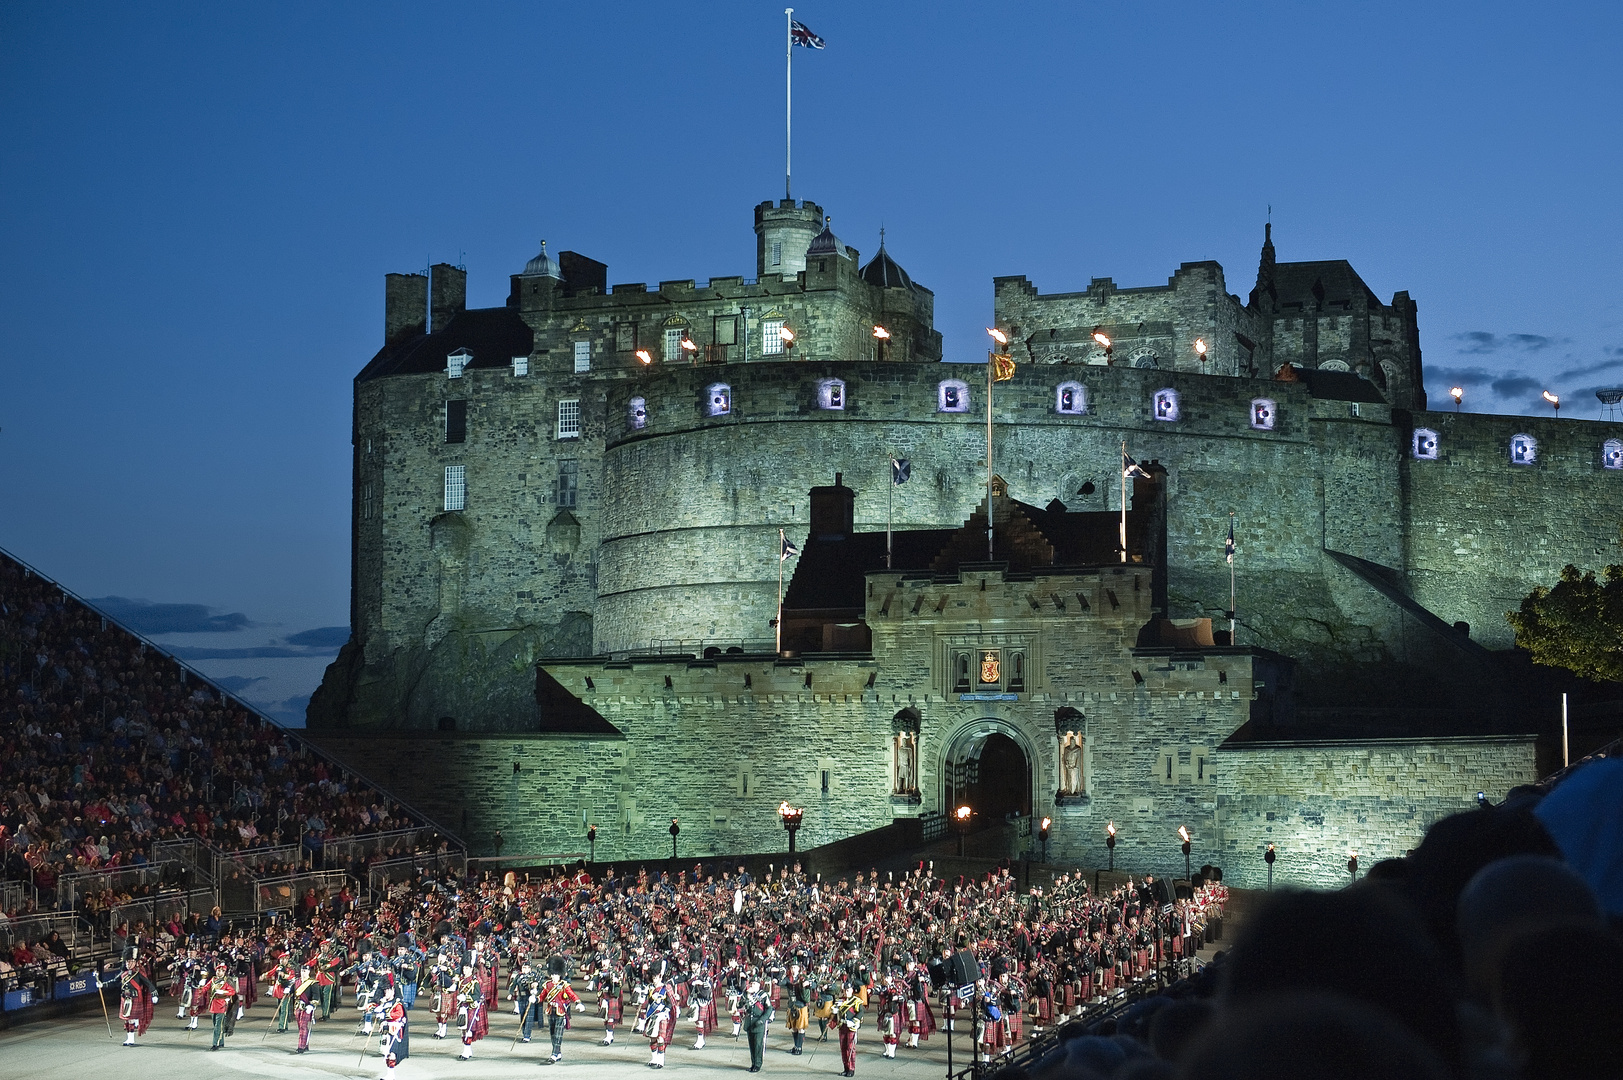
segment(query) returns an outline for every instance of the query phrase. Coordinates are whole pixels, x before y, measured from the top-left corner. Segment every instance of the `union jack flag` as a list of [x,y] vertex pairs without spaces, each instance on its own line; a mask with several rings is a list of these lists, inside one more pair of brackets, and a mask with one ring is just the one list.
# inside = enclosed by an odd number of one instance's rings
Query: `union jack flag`
[[825,43],[823,39],[814,33],[805,25],[798,21],[791,20],[790,28],[791,40],[791,45],[816,49],[825,49]]

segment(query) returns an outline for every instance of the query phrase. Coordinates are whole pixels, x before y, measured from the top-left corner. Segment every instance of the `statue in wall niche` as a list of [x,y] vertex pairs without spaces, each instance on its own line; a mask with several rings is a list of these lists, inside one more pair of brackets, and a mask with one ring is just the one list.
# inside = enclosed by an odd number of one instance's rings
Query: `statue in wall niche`
[[1084,794],[1083,760],[1084,736],[1079,732],[1061,732],[1059,746],[1060,780],[1060,794],[1079,795]]
[[895,735],[893,739],[894,782],[893,793],[901,795],[916,794],[918,789],[917,735],[910,731],[904,731]]

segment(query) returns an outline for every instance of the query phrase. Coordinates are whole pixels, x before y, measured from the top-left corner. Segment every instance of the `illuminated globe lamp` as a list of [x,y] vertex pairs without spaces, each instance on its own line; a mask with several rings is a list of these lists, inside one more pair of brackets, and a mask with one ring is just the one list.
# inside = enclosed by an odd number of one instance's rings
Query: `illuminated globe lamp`
[[652,354],[646,349],[640,349],[635,352],[636,358],[644,365],[652,365]]
[[960,851],[960,858],[965,856],[965,840],[972,811],[968,805],[964,805],[957,808],[954,815],[959,833],[960,841],[959,847]]
[[685,332],[680,341],[680,347],[686,353],[691,361],[695,360],[699,347]]
[[1185,859],[1186,867],[1185,880],[1191,880],[1192,876],[1190,866],[1191,845],[1192,837],[1186,826],[1180,825],[1176,834],[1180,837],[1182,853]]
[[796,834],[802,823],[805,808],[793,808],[785,801],[780,804],[777,812],[788,835],[788,852],[791,857],[791,864],[796,850]]
[[1112,340],[1108,336],[1101,332],[1095,332],[1092,336],[1095,341],[1104,349],[1107,363],[1111,362],[1113,346]]
[[793,348],[796,342],[796,335],[788,326],[784,325],[779,327],[778,334],[785,353]]
[[1203,366],[1208,361],[1208,347],[1206,342],[1202,338],[1197,338],[1194,343],[1193,348]]

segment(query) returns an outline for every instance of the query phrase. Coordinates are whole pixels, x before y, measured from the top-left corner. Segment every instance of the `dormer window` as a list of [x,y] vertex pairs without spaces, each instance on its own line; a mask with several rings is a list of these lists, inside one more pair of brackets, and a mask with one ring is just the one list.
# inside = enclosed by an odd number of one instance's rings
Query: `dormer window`
[[1515,434],[1510,441],[1510,460],[1513,465],[1527,465],[1535,463],[1537,458],[1537,440],[1528,434]]
[[938,411],[945,413],[960,413],[968,411],[970,402],[969,388],[963,380],[943,380],[938,385]]
[[1412,455],[1417,460],[1437,460],[1439,456],[1439,435],[1432,429],[1418,428],[1413,432],[1412,443]]
[[457,350],[447,355],[447,374],[449,378],[461,378],[464,371],[473,358],[471,353],[466,348]]
[[844,380],[834,379],[825,379],[818,382],[818,407],[823,410],[841,410],[845,409],[846,391]]
[[705,411],[708,416],[723,416],[731,413],[731,387],[723,383],[716,383],[706,387]]
[[1258,398],[1251,401],[1250,425],[1254,430],[1273,431],[1276,418],[1276,404],[1272,399]]
[[1063,415],[1084,415],[1087,411],[1086,393],[1084,388],[1079,382],[1069,381],[1060,384],[1056,389],[1056,413]]
[[516,377],[525,377],[528,373],[528,362],[529,358],[526,356],[516,356],[511,359],[512,371],[512,375]]
[[1166,388],[1156,392],[1153,398],[1152,409],[1153,420],[1168,422],[1177,421],[1180,417],[1180,398],[1177,390]]

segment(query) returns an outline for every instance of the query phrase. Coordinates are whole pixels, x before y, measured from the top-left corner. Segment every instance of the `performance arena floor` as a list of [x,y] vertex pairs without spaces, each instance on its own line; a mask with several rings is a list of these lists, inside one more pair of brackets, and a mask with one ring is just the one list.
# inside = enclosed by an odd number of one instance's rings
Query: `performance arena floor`
[[[122,1047],[123,1032],[115,1019],[112,1039],[99,1011],[25,1024],[0,1033],[0,1080],[84,1080],[115,1076],[125,1080],[240,1080],[245,1076],[285,1080],[319,1077],[374,1080],[382,1073],[374,1036],[364,1061],[353,1007],[347,1007],[328,1021],[313,1025],[309,1053],[295,1056],[296,1032],[266,1034],[272,1012],[263,1002],[241,1020],[224,1050],[210,1053],[206,1019],[189,1035],[174,1015],[174,1005],[162,1008],[136,1049]],[[585,1080],[647,1075],[648,1043],[623,1024],[612,1047],[601,1046],[602,1024],[589,1003],[565,1038],[561,1063],[550,1064],[550,1042],[542,1029],[532,1032],[532,1043],[509,1050],[518,1028],[512,1011],[492,1016],[490,1035],[476,1044],[472,1061],[457,1061],[460,1043],[452,1038],[434,1041],[431,1013],[414,1009],[410,1058],[396,1070],[396,1080],[483,1080],[561,1070]],[[883,1058],[879,1035],[867,1024],[858,1035],[856,1076],[899,1080],[940,1080],[946,1076],[945,1034],[939,1031],[917,1051],[899,1047],[895,1061]],[[695,1052],[691,1029],[680,1029],[659,1077],[747,1075],[749,1056],[745,1038],[731,1039],[725,1029]],[[835,1033],[819,1044],[814,1021],[802,1057],[788,1054],[792,1041],[780,1017],[768,1035],[763,1073],[787,1077],[838,1077],[842,1069]],[[961,1030],[954,1043],[954,1071],[968,1066],[968,1034]]]

